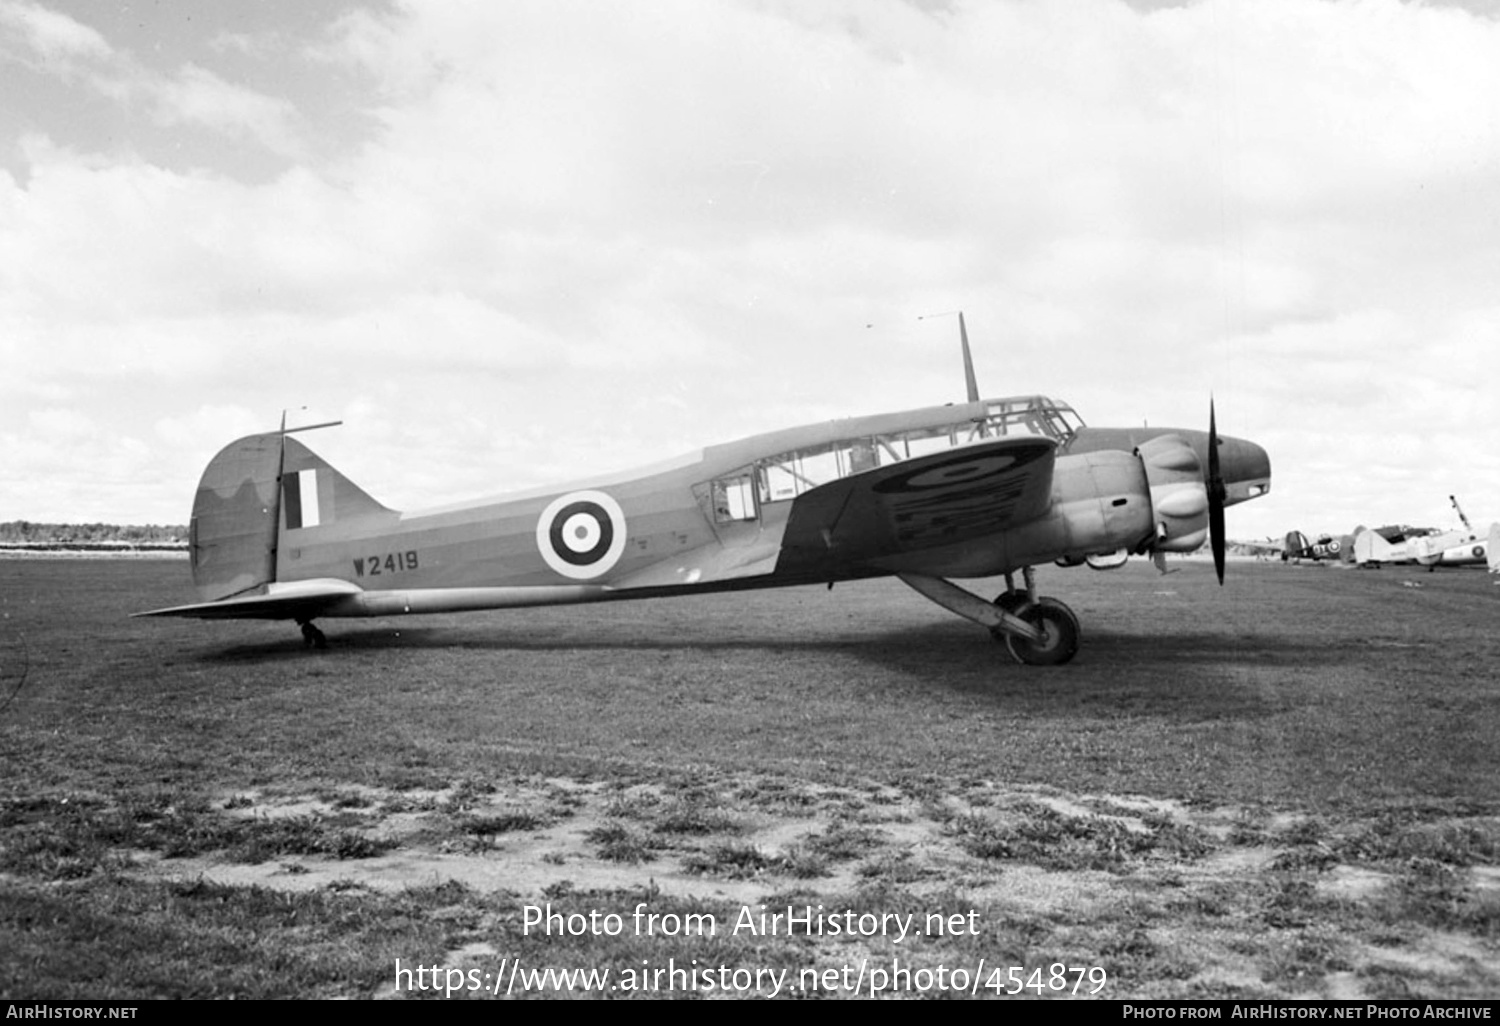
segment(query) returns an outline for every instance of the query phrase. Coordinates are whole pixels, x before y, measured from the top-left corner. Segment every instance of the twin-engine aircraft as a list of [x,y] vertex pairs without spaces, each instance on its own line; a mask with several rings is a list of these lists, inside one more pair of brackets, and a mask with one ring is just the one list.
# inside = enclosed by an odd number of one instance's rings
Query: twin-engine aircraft
[[[1064,603],[1037,594],[1032,568],[1041,563],[1117,567],[1130,555],[1194,551],[1210,536],[1219,580],[1224,580],[1224,508],[1268,492],[1270,460],[1259,445],[1217,434],[1211,403],[1209,431],[1087,427],[1070,407],[1042,396],[980,400],[964,335],[969,402],[793,428],[700,449],[657,467],[414,514],[389,510],[283,429],[236,440],[212,458],[198,487],[191,520],[190,565],[202,602],[136,615],[295,620],[308,646],[326,645],[315,619],[482,610],[826,583],[893,575],[936,603],[987,628],[1022,664],[1065,664],[1079,648],[1080,621]],[[1008,590],[991,602],[951,582],[1004,574]]]

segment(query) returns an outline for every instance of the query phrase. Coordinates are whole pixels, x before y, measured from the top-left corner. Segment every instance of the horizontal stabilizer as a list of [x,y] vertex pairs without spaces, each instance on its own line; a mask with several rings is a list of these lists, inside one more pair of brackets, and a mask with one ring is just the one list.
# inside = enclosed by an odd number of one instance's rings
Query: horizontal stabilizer
[[310,620],[322,614],[341,601],[362,593],[362,589],[353,583],[332,579],[315,580],[272,584],[259,593],[233,597],[216,601],[172,607],[132,614],[137,617],[179,617],[205,619],[278,619]]

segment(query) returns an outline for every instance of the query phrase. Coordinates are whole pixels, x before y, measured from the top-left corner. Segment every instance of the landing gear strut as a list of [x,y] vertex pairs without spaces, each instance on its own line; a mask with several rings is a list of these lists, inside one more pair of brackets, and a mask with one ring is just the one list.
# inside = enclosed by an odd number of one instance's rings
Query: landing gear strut
[[1011,654],[1019,662],[1030,665],[1057,665],[1068,662],[1077,652],[1081,632],[1079,621],[1071,609],[1057,599],[1036,596],[1033,572],[1028,566],[1024,571],[1025,589],[1016,589],[1011,575],[1007,574],[1008,589],[993,602],[988,602],[945,579],[917,574],[901,574],[901,580],[931,600],[957,614],[989,628],[996,640],[1003,640]]
[[[1000,594],[994,601],[994,605],[1007,613],[1016,614],[1035,600],[1035,591],[1033,571],[1029,567],[1024,570],[1025,588],[1018,590],[1015,586],[1013,573],[1006,573],[1006,591]],[[992,628],[998,641],[1003,639],[1003,633],[996,628]]]
[[327,640],[325,635],[309,620],[298,621],[302,632],[305,648],[314,648],[320,650],[327,649]]

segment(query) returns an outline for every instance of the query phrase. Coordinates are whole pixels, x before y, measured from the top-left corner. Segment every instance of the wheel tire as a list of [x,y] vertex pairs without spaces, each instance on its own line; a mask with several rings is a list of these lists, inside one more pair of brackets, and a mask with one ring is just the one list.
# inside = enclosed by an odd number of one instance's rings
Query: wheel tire
[[1029,624],[1042,630],[1045,636],[1036,643],[1012,634],[1006,637],[1006,644],[1015,660],[1026,665],[1061,665],[1071,660],[1078,650],[1080,633],[1077,617],[1065,606],[1054,601],[1040,601],[1016,614]]
[[1038,598],[1037,605],[1044,606],[1057,610],[1070,619],[1075,635],[1081,636],[1081,623],[1075,612],[1063,602],[1054,598],[1044,596]]

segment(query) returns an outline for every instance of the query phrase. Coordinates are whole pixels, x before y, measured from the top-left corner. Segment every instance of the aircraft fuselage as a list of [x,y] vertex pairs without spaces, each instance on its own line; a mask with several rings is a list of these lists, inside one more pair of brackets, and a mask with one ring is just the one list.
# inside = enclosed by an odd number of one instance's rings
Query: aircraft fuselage
[[[1066,661],[1076,640],[1077,620],[1058,603],[1045,607],[1031,592],[1030,566],[1049,561],[1119,565],[1125,554],[1196,550],[1209,535],[1210,484],[1226,506],[1264,494],[1270,483],[1269,459],[1259,445],[1191,429],[1087,429],[1069,407],[1039,395],[942,406],[789,429],[716,445],[637,471],[408,514],[384,507],[287,432],[249,436],[223,449],[206,468],[195,500],[190,544],[194,580],[203,602],[151,613],[192,617],[297,619],[307,632],[314,617],[381,616],[638,598],[703,591],[786,586],[896,575],[932,599],[1027,645],[1063,632],[1060,649],[1017,656],[1025,661]],[[996,612],[977,608],[945,579],[987,577],[1027,570],[1028,600]],[[1219,478],[1211,481],[1210,441],[1215,440]],[[1033,606],[1031,625],[1014,610]]]

